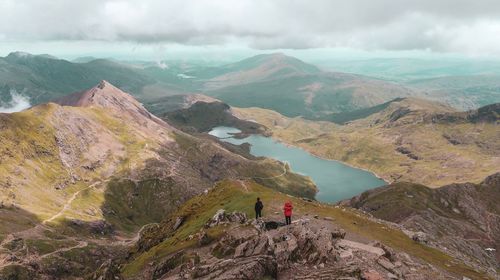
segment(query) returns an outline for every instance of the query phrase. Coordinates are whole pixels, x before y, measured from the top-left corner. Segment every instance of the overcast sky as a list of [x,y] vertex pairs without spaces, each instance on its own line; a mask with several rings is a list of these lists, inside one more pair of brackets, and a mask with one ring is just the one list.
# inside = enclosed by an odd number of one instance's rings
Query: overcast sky
[[470,56],[500,56],[500,0],[494,0],[314,0],[211,0],[207,1],[173,0],[142,0],[138,1],[90,0],[81,1],[65,0],[0,0],[0,55],[18,49],[39,53],[49,53],[66,55],[95,53],[160,52],[171,49],[176,51],[201,49],[270,51],[278,49],[344,49],[369,52],[404,52],[451,53]]

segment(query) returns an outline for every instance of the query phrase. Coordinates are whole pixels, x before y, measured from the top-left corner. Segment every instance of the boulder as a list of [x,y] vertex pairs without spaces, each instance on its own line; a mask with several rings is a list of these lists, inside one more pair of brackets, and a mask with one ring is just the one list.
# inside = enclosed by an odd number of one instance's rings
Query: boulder
[[219,209],[212,218],[208,221],[207,222],[205,226],[207,228],[213,227],[221,224],[236,223],[242,224],[247,222],[248,219],[245,213],[239,212],[234,211],[234,212],[228,214],[224,209]]

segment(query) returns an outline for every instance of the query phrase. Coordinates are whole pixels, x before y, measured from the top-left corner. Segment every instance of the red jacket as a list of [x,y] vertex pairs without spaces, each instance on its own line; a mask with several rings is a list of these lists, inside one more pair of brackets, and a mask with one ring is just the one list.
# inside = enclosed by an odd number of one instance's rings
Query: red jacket
[[293,207],[291,203],[292,202],[286,202],[283,209],[284,211],[284,215],[286,216],[290,216],[292,215],[292,211]]

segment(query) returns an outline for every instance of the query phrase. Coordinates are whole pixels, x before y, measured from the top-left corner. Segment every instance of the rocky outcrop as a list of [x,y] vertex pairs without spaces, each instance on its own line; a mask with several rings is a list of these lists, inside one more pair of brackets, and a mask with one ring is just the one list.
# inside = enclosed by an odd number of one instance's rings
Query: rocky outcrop
[[213,217],[213,218],[208,221],[205,226],[206,227],[208,228],[213,227],[219,225],[231,223],[238,223],[242,224],[246,222],[247,222],[247,217],[245,213],[237,212],[228,213],[223,209],[219,209]]
[[[237,221],[224,224],[230,227],[222,237],[209,244],[199,244],[196,249],[181,251],[170,255],[159,264],[153,268],[153,279],[261,279],[265,278],[282,279],[425,279],[431,275],[444,277],[443,272],[423,264],[404,253],[397,252],[391,248],[380,243],[367,244],[344,239],[346,232],[342,229],[322,220],[299,219],[289,226],[281,226],[275,229],[266,230],[263,222],[254,222],[241,224]],[[223,216],[220,210],[217,217]],[[202,230],[199,236],[204,235]]]
[[463,184],[454,184],[435,189],[431,189],[421,185],[405,183],[398,183],[368,191],[342,204],[363,210],[378,218],[399,224],[404,233],[417,242],[433,246],[459,259],[463,260],[469,265],[479,270],[493,273],[499,266],[500,256],[498,250],[500,246],[500,208],[498,202],[500,198],[500,172],[488,177],[480,184],[467,183]]

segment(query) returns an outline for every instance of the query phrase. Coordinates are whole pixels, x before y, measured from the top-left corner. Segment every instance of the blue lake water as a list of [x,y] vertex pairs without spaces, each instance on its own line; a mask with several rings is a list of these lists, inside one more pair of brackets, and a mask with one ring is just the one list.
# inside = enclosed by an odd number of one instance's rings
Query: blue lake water
[[208,133],[217,137],[224,141],[238,145],[246,142],[251,144],[251,148],[250,153],[255,156],[261,156],[273,158],[281,161],[289,163],[293,172],[311,177],[319,190],[316,196],[317,200],[330,203],[335,202],[355,196],[366,190],[381,186],[386,183],[370,172],[355,168],[349,166],[337,161],[322,159],[314,156],[302,149],[285,145],[269,137],[265,137],[260,135],[252,135],[243,139],[234,139],[231,134],[240,132],[238,129],[229,127],[217,127]]

